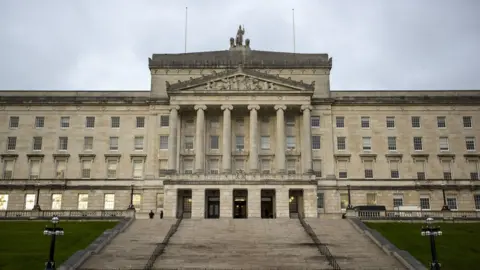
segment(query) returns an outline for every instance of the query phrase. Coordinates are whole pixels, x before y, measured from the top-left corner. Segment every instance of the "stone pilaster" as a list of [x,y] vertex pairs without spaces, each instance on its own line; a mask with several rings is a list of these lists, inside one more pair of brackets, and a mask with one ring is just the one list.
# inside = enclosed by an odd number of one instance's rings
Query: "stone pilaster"
[[249,105],[247,110],[250,110],[250,123],[249,134],[250,140],[249,145],[250,143],[249,156],[249,169],[250,173],[257,173],[258,171],[258,111],[261,107],[258,105]]
[[170,108],[169,125],[168,158],[168,170],[171,172],[175,172],[177,167],[177,128],[178,114],[178,110],[181,108],[177,105],[178,106],[173,106]]
[[232,218],[233,216],[233,208],[232,210],[233,204],[233,191],[230,187],[230,189],[221,189],[220,192],[220,217],[223,218]]
[[277,173],[285,173],[285,150],[286,146],[285,129],[285,121],[284,112],[286,109],[286,105],[277,105],[273,108],[276,110],[276,147],[275,160],[276,158],[276,169]]
[[172,218],[176,217],[177,209],[177,198],[178,194],[177,189],[173,188],[165,188],[164,207],[164,217],[167,217]]
[[157,123],[158,118],[158,114],[153,112],[148,116],[146,118],[146,126],[147,132],[144,138],[144,148],[148,157],[145,160],[145,179],[154,179],[157,174],[158,170],[158,160],[157,155],[159,147],[158,146],[158,136],[156,133],[158,122]]
[[312,106],[308,105],[301,105],[301,109],[303,113],[302,134],[302,138],[301,145],[302,147],[301,152],[303,163],[303,173],[308,174],[313,173],[312,164],[312,154],[311,131],[311,114]]
[[248,218],[257,218],[261,217],[261,190],[258,188],[251,188],[253,189],[248,189],[248,200],[247,204],[248,210]]
[[205,158],[205,138],[204,140],[205,134],[205,110],[208,108],[204,105],[197,105],[193,108],[197,111],[196,126],[195,149],[195,167],[196,173],[203,173],[205,164],[204,160]]
[[196,189],[192,189],[192,218],[205,218],[205,189],[203,188],[194,188]]
[[276,201],[276,217],[279,218],[288,218],[289,216],[289,192],[288,188],[276,188],[276,197],[275,195]]
[[313,188],[305,189],[303,191],[303,202],[304,216],[307,217],[317,217],[317,190],[314,186]]
[[232,126],[231,121],[231,112],[233,109],[233,105],[222,105],[221,108],[223,111],[223,129],[222,138],[223,142],[222,151],[222,169],[223,173],[227,173],[227,174],[231,172],[231,152],[232,148],[231,144],[232,140],[231,129]]

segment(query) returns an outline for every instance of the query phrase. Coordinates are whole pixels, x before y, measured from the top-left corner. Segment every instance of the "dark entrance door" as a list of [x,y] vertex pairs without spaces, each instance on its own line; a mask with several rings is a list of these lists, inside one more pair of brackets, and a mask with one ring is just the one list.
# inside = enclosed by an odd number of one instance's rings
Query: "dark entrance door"
[[273,218],[273,202],[272,197],[268,196],[261,198],[261,217],[264,218]]
[[247,202],[245,198],[243,197],[236,197],[234,200],[234,218],[247,218]]
[[210,197],[208,198],[207,209],[207,218],[219,218],[220,206],[220,198],[218,197]]

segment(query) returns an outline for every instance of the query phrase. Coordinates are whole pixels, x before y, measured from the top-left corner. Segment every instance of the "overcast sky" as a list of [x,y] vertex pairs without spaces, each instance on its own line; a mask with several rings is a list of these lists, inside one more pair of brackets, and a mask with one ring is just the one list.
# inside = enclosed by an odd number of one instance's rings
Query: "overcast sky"
[[152,1],[91,0],[87,1],[47,0],[0,0],[0,89],[83,90],[95,89],[122,90],[148,90],[150,86],[148,59],[152,53],[183,53],[184,47],[185,8],[188,5],[188,52],[228,49],[230,37],[234,36],[239,23],[246,27],[246,38],[251,38],[251,49],[293,52],[292,9],[295,8],[296,48],[297,53],[327,53],[333,57],[332,90],[455,89],[480,89],[480,4],[480,0],[403,0],[399,1],[369,0],[336,1],[304,0],[191,0]]

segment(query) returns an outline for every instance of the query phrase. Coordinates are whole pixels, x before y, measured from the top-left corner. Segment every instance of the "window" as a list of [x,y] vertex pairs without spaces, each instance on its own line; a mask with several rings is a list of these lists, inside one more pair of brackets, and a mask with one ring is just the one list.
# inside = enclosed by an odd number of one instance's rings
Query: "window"
[[390,167],[390,171],[391,177],[392,179],[396,179],[400,178],[399,173],[399,161],[395,160],[390,160],[389,163]]
[[466,128],[472,128],[473,124],[472,126],[472,116],[463,116],[463,127]]
[[144,148],[144,137],[142,136],[135,136],[134,139],[134,149],[137,150],[143,150]]
[[386,118],[386,127],[389,128],[395,128],[395,117],[393,116],[389,116],[387,117]]
[[135,211],[140,211],[141,204],[142,200],[142,198],[141,194],[134,194],[133,197],[133,201],[132,199],[134,207],[137,210]]
[[287,160],[287,174],[296,174],[296,160],[292,159],[288,159],[290,160]]
[[476,145],[475,141],[476,141],[475,137],[467,137],[465,138],[466,150],[469,151],[475,151],[476,147]]
[[457,205],[457,201],[456,197],[447,196],[447,199],[446,197],[447,204],[450,210],[456,210],[458,209]]
[[18,128],[19,126],[19,116],[11,116],[9,122],[9,128]]
[[219,174],[219,159],[211,159],[209,162],[209,173],[212,174]]
[[169,115],[161,115],[160,118],[160,127],[169,127]]
[[93,117],[89,116],[91,117],[86,117],[86,121],[85,126],[87,128],[94,128],[95,126],[95,117]]
[[264,150],[269,150],[270,148],[270,137],[268,136],[261,136],[260,139],[261,149]]
[[192,174],[193,172],[193,160],[191,159],[185,159],[183,162],[184,174]]
[[346,148],[346,137],[337,137],[337,150],[345,150]]
[[296,146],[296,140],[295,136],[287,136],[286,139],[286,146],[287,150],[295,150]]
[[7,150],[12,151],[16,149],[17,139],[17,137],[8,137],[7,140]]
[[421,210],[430,210],[430,198],[428,196],[422,195],[420,197],[420,206]]
[[[480,210],[480,196],[479,194],[475,194],[474,196],[474,200],[475,208],[476,210]],[[1,196],[0,194],[0,210],[2,210],[1,203],[2,200],[1,199],[2,194]],[[8,198],[7,196],[7,200],[8,202]]]
[[[194,145],[193,141],[194,137],[192,136],[185,136],[184,139],[184,149],[187,150],[192,150],[194,149]],[[168,149],[168,137],[166,136],[164,137],[167,137],[167,148],[164,149]]]
[[63,128],[69,128],[70,126],[70,117],[66,116],[62,117],[60,119],[60,127]]
[[317,150],[321,148],[321,136],[317,135],[313,135],[315,136],[312,136],[312,148],[313,150]]
[[361,119],[361,127],[364,128],[369,128],[370,126],[370,117],[366,116],[362,116]]
[[145,126],[145,117],[136,117],[136,128],[144,128]]
[[42,149],[42,141],[43,141],[42,137],[33,137],[33,151],[41,151]]
[[286,126],[289,127],[294,127],[295,125],[295,117],[293,116],[287,116],[286,119]]
[[39,179],[40,171],[40,160],[30,160],[30,172],[29,179],[30,179],[34,180]]
[[88,208],[88,194],[79,194],[78,197],[78,210],[87,210]]
[[412,116],[411,119],[411,124],[412,128],[419,128],[421,127],[420,116]]
[[342,116],[337,116],[336,119],[336,127],[339,128],[344,128],[345,124],[345,118]]
[[0,194],[0,211],[4,211],[7,210],[8,206],[8,202],[9,196],[8,194]]
[[214,150],[218,150],[219,148],[219,136],[215,135],[214,136],[210,136],[210,149]]
[[261,170],[262,174],[270,174],[271,170],[271,161],[268,159],[262,159],[261,162]]
[[479,161],[477,160],[468,160],[468,166],[470,175],[470,179],[473,180],[479,180]]
[[372,147],[371,144],[371,137],[363,137],[362,140],[362,146],[363,150],[368,151],[370,151]]
[[341,160],[343,161],[338,161],[337,167],[338,167],[339,174],[339,178],[343,178],[341,179],[347,178],[347,161],[345,161]]
[[451,161],[449,160],[442,160],[441,163],[443,171],[443,176],[444,180],[452,180],[451,163]]
[[25,197],[25,210],[32,210],[34,208],[36,199],[36,195],[34,194],[26,194]]
[[437,119],[437,127],[440,128],[445,128],[446,126],[446,117],[444,116],[438,116]]
[[419,180],[424,180],[426,179],[425,168],[425,161],[423,160],[416,160],[414,161],[416,170],[417,178]]
[[244,149],[244,136],[236,136],[236,151],[243,151]]
[[[168,136],[164,135],[160,135],[159,140],[159,149],[162,150],[168,150]],[[189,137],[192,138],[192,147],[190,148],[185,148],[188,149],[193,149],[193,137]],[[185,138],[187,138],[186,136]]]
[[112,116],[111,119],[111,128],[120,128],[120,117],[118,116]]
[[62,194],[52,194],[51,201],[52,199],[51,210],[61,210],[62,200]]
[[118,160],[111,159],[113,160],[107,160],[107,178],[109,179],[113,179],[117,178],[117,172]]
[[311,116],[311,127],[314,128],[319,128],[320,126],[320,116]]
[[115,199],[115,195],[113,194],[105,194],[104,197],[104,210],[114,210]]
[[387,138],[388,150],[391,151],[396,151],[397,149],[397,144],[396,137],[389,137]]
[[212,118],[211,116],[210,123],[210,128],[213,129],[218,129],[220,126],[219,117],[215,116],[213,116]]
[[312,164],[313,166],[313,172],[316,177],[322,177],[322,165],[321,160],[313,160]]
[[367,200],[367,205],[376,205],[377,203],[376,197],[376,193],[368,193],[366,194]]
[[193,130],[195,125],[194,124],[195,122],[193,118],[188,118],[190,119],[185,119],[184,126],[185,130],[190,131],[192,131]]
[[423,149],[422,137],[415,137],[413,138],[413,142],[414,150],[417,151],[422,151]]
[[161,177],[165,176],[168,171],[168,159],[160,159],[159,162],[159,176]]
[[141,179],[143,176],[143,168],[144,162],[141,160],[133,160],[133,178],[136,179]]
[[64,179],[65,175],[66,167],[67,163],[66,160],[60,159],[62,160],[56,160],[56,179]]
[[245,160],[243,159],[236,159],[235,162],[235,171],[237,172],[241,171],[245,171]]
[[35,128],[43,128],[45,124],[45,117],[41,116],[36,116],[35,119]]
[[449,144],[448,137],[440,137],[439,140],[439,145],[440,151],[448,151],[449,149]]
[[88,179],[92,178],[91,177],[91,170],[92,160],[81,160],[81,167],[82,165],[81,172],[81,178]]
[[340,203],[341,209],[345,210],[348,206],[349,202],[348,198],[348,194],[347,193],[344,193],[340,194]]
[[398,207],[403,206],[403,195],[394,195],[393,202],[393,206],[394,208]]
[[64,151],[68,150],[68,137],[59,137],[59,144],[58,149]]
[[324,207],[324,193],[322,192],[317,192],[317,208],[319,208],[323,209]]
[[14,166],[14,160],[4,160],[3,163],[3,179],[11,179],[13,178]]
[[109,150],[114,151],[118,150],[119,148],[119,138],[117,137],[110,137],[109,140]]
[[363,161],[364,167],[364,174],[365,178],[373,178],[373,161],[369,160],[365,160]]
[[84,145],[83,147],[85,151],[89,151],[93,150],[93,137],[89,136],[85,136],[87,137],[84,137]]

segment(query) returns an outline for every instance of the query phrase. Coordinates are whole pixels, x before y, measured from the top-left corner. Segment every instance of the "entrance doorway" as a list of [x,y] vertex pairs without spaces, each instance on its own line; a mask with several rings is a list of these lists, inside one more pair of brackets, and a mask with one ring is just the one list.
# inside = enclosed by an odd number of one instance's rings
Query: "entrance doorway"
[[235,218],[242,219],[247,218],[248,214],[247,207],[248,195],[248,191],[246,190],[234,190],[233,193],[233,218]]
[[177,211],[176,215],[178,219],[183,213],[183,218],[189,218],[191,217],[192,205],[192,193],[191,189],[179,189],[177,192]]
[[205,191],[206,211],[206,218],[214,219],[215,218],[219,218],[220,216],[220,192],[217,188],[216,190],[207,190]]
[[289,191],[289,213],[291,218],[297,218],[299,214],[304,214],[303,205],[303,189],[292,189],[290,190]]
[[274,218],[276,217],[275,208],[275,190],[273,189],[262,189],[261,192],[261,218]]

